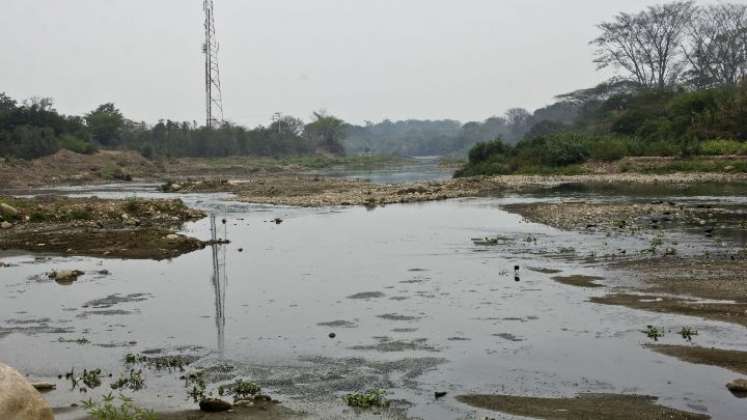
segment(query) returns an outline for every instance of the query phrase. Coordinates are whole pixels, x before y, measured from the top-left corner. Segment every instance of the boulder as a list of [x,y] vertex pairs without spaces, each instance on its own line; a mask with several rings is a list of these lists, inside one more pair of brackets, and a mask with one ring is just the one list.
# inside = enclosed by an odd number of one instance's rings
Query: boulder
[[16,216],[19,214],[18,210],[11,206],[5,203],[0,203],[0,214],[2,214],[8,216]]
[[13,227],[13,224],[9,222],[5,221],[4,220],[1,224],[0,222],[0,228],[3,229],[9,229]]
[[220,399],[211,398],[207,398],[200,401],[199,406],[201,411],[211,413],[224,412],[229,410],[232,408],[232,404],[229,403]]
[[49,274],[49,277],[53,279],[57,282],[61,284],[71,284],[76,281],[80,276],[84,274],[82,271],[76,270],[66,270],[64,271],[54,271]]
[[46,401],[42,398],[40,394],[20,373],[6,365],[0,363],[0,419],[7,420],[53,420],[54,416],[52,411]]
[[736,394],[747,394],[747,379],[737,379],[730,382],[726,385],[728,389],[732,392]]

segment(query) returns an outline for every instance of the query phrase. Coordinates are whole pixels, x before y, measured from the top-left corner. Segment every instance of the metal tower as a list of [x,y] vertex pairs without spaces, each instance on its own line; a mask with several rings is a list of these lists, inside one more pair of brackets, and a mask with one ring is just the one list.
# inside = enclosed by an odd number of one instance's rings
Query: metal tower
[[221,125],[223,119],[222,95],[218,59],[219,45],[216,35],[214,16],[214,0],[204,0],[203,5],[205,16],[205,21],[204,25],[205,33],[205,41],[203,45],[203,52],[205,56],[206,121],[206,127],[211,128]]

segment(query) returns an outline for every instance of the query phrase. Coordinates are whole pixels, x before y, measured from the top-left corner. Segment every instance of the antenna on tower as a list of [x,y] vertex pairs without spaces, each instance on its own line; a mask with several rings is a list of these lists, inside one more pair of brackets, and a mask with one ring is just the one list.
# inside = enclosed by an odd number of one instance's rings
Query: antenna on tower
[[214,0],[204,0],[203,5],[205,16],[205,21],[204,25],[205,33],[205,41],[203,45],[203,51],[205,57],[206,121],[207,128],[212,128],[220,125],[223,121],[223,116],[222,95],[218,59],[219,45],[216,35],[214,16]]

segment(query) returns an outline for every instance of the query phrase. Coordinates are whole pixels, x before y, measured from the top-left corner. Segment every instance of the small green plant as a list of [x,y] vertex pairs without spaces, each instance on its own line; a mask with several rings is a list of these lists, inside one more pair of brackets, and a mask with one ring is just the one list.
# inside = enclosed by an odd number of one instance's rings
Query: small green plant
[[256,384],[252,382],[246,382],[241,379],[239,379],[231,386],[231,390],[234,395],[234,398],[237,400],[245,399],[251,396],[253,396],[261,392],[261,388]]
[[693,338],[698,335],[699,335],[698,331],[690,327],[683,327],[680,331],[679,333],[683,338],[689,342],[692,342]]
[[649,325],[642,332],[647,335],[647,337],[654,340],[654,341],[658,341],[658,339],[664,337],[664,331],[656,327]]
[[[96,402],[91,399],[82,402],[83,406],[91,417],[96,420],[155,420],[159,418],[156,413],[150,410],[145,410],[134,405],[132,400],[122,395],[115,399],[110,392],[104,396],[101,402]],[[121,401],[119,405],[114,404],[117,398]]]
[[190,374],[185,377],[185,388],[187,392],[188,399],[191,399],[196,405],[207,398],[207,386],[202,375],[202,372],[196,372]]
[[346,395],[342,398],[348,406],[358,408],[385,407],[389,406],[389,401],[385,399],[386,391],[382,389],[377,389],[373,390],[370,390],[364,393],[354,392]]
[[145,381],[142,374],[142,370],[137,370],[131,369],[128,376],[121,377],[115,382],[110,385],[113,390],[121,389],[125,388],[129,389],[133,391],[138,391],[145,387]]

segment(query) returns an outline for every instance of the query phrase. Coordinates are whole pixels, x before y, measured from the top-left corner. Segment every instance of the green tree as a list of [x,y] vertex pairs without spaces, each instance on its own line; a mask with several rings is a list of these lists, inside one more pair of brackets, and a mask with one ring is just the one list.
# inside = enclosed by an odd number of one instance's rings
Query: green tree
[[93,140],[97,143],[104,146],[118,146],[121,142],[121,132],[125,124],[125,120],[120,111],[111,103],[107,103],[100,106],[95,110],[85,115],[85,120],[87,125],[92,134]]
[[343,121],[333,116],[328,115],[323,112],[314,112],[315,121],[305,126],[304,133],[306,138],[314,144],[317,149],[337,155],[344,155],[344,149],[342,142],[345,136],[345,125]]

